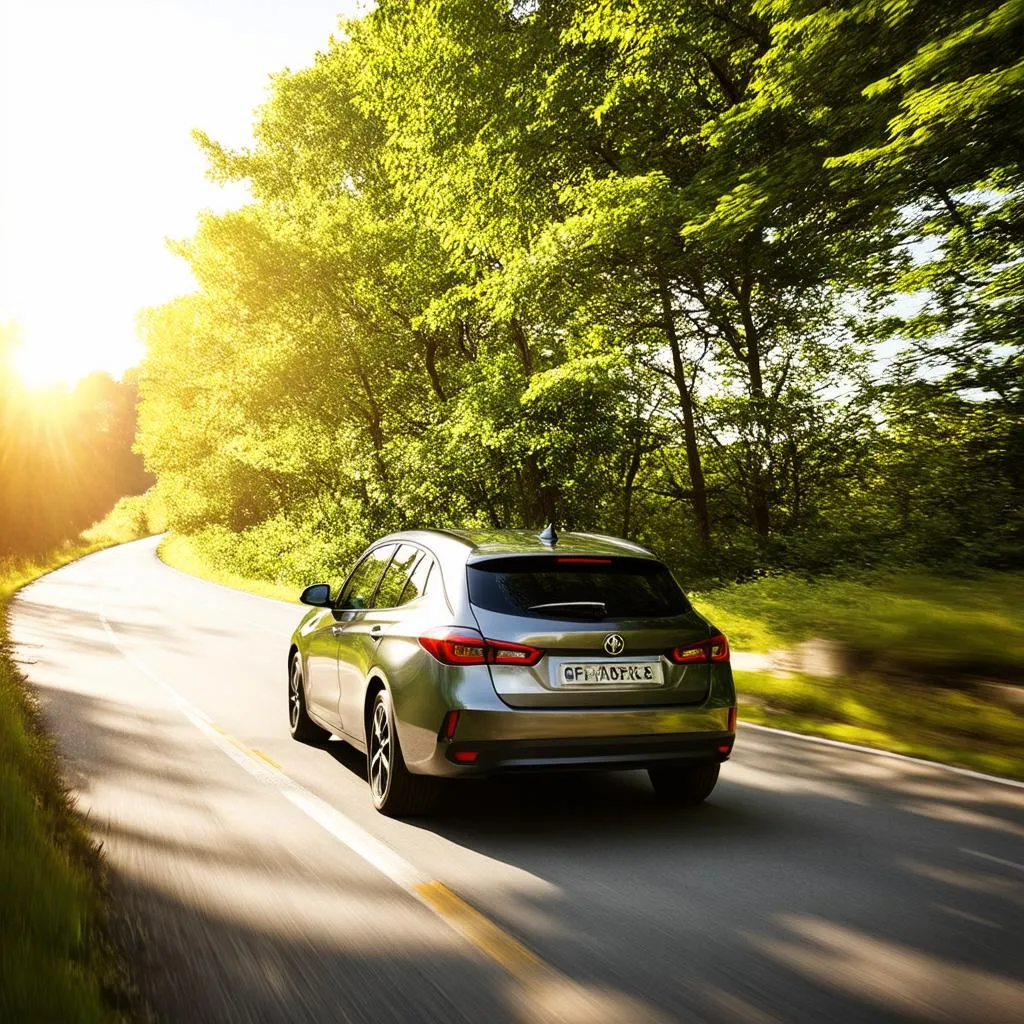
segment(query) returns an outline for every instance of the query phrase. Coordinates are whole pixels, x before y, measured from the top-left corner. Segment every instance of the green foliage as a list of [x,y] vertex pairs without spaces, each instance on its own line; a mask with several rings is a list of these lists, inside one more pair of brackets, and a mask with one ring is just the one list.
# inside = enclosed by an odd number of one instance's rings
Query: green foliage
[[168,528],[166,511],[155,492],[155,488],[144,494],[125,497],[118,500],[113,509],[101,520],[82,533],[82,539],[87,542],[106,545],[124,543],[164,532]]
[[[202,534],[190,536],[172,535],[164,538],[158,548],[159,558],[173,567],[219,584],[279,600],[296,602],[301,591],[316,574],[315,567],[309,567],[301,583],[279,582],[277,572],[270,578],[258,578],[246,572],[251,572],[245,562],[245,553],[241,550],[244,540],[232,544],[238,535],[230,534],[214,534],[210,535]],[[265,564],[260,556],[257,566],[265,570]],[[218,568],[217,563],[226,564],[229,568]],[[318,580],[326,580],[329,574],[323,574]]]
[[[688,583],[749,576],[766,568],[812,570],[893,563],[964,567],[1021,565],[1020,529],[1024,500],[1020,322],[1019,148],[1002,144],[1022,131],[1015,37],[1021,4],[766,0],[536,3],[386,0],[320,51],[309,68],[276,76],[250,151],[231,152],[200,134],[215,177],[248,180],[255,201],[237,212],[203,218],[195,238],[179,245],[200,290],[145,315],[139,443],[172,527],[222,570],[287,582],[342,572],[367,538],[416,525],[561,526],[630,535],[665,555]],[[875,358],[881,343],[893,368],[880,376]]]

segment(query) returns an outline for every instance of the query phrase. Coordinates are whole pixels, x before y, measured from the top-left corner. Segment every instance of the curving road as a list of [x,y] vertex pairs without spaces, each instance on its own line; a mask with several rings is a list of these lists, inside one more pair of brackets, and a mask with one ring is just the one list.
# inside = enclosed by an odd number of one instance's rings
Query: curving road
[[35,583],[12,606],[12,633],[23,669],[37,689],[73,788],[107,856],[126,942],[142,991],[165,1022],[300,1021],[569,1021],[1021,1021],[1024,1015],[1024,790],[913,763],[744,728],[711,803],[692,812],[669,812],[656,803],[643,774],[536,777],[457,786],[435,820],[413,824],[384,820],[369,805],[361,758],[335,740],[322,750],[295,744],[286,731],[285,653],[300,609],[207,584],[161,564],[151,539],[92,555]]

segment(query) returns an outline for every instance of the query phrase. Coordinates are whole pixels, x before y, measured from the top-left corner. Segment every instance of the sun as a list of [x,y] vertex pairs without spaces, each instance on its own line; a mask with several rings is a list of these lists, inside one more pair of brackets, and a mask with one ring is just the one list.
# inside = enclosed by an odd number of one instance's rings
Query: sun
[[136,339],[111,342],[102,338],[90,338],[69,324],[59,331],[35,333],[28,329],[23,331],[21,340],[10,354],[11,368],[26,389],[33,390],[45,390],[57,387],[73,388],[76,383],[93,372],[107,372],[116,379],[130,366],[138,363],[143,353],[141,344]]
[[50,353],[40,348],[34,348],[22,343],[11,355],[11,364],[22,385],[31,390],[40,390],[49,388],[62,383],[66,385],[73,382],[61,374],[59,362],[55,361]]

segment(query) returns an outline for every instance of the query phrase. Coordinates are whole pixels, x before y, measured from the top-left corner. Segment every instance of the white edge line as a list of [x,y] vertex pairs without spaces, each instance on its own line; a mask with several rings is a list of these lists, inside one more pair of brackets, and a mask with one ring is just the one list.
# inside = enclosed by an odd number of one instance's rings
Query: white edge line
[[887,750],[854,744],[848,742],[804,734],[740,720],[737,724],[745,729],[751,729],[780,735],[810,743],[849,750],[902,761],[942,770],[983,781],[1020,789],[1024,789],[1024,782],[991,775],[927,759],[914,757]]
[[961,852],[990,861],[994,863],[1024,872],[1024,865],[985,853],[966,848],[960,848]]

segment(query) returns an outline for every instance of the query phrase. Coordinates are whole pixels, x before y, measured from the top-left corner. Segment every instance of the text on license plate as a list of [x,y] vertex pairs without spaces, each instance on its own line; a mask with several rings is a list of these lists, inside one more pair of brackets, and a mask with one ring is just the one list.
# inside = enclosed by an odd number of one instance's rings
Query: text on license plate
[[563,663],[559,668],[558,674],[560,686],[598,686],[602,685],[625,686],[663,686],[662,665],[657,662],[613,663]]

